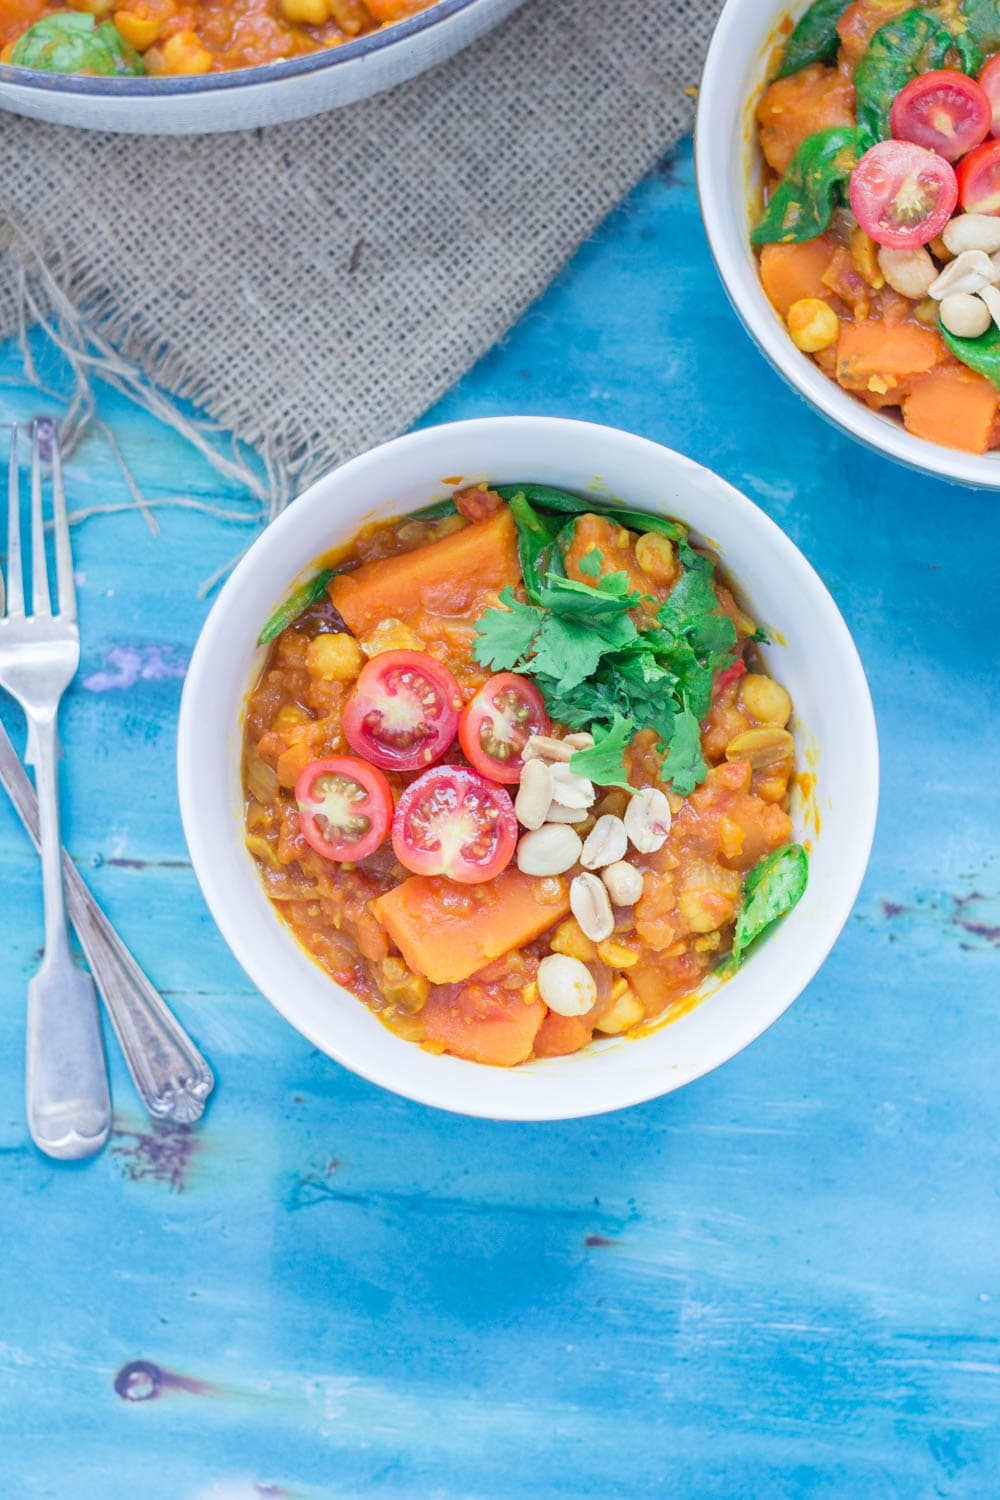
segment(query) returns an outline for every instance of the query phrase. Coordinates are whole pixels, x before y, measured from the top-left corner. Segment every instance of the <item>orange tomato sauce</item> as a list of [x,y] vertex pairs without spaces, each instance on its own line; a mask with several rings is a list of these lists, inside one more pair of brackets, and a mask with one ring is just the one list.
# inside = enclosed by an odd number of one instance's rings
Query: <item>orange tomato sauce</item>
[[[729,951],[744,872],[790,839],[789,790],[795,771],[792,757],[761,767],[725,755],[734,737],[761,725],[741,697],[742,678],[720,685],[701,731],[708,778],[685,799],[665,787],[653,731],[638,732],[627,755],[631,784],[665,789],[673,812],[669,837],[656,853],[627,856],[644,871],[644,892],[634,907],[615,907],[612,939],[593,944],[569,915],[567,876],[524,876],[513,863],[495,879],[476,885],[458,885],[443,877],[415,878],[397,861],[390,841],[356,865],[329,861],[314,851],[301,832],[293,788],[302,769],[315,759],[351,753],[341,719],[359,664],[336,681],[317,674],[314,642],[323,635],[352,637],[334,602],[338,600],[358,626],[358,662],[395,648],[424,650],[451,668],[467,701],[490,674],[472,658],[476,620],[496,602],[504,583],[521,589],[512,518],[500,498],[481,487],[458,498],[464,513],[433,520],[410,518],[367,526],[347,546],[316,564],[339,569],[322,599],[289,624],[271,645],[246,705],[243,750],[246,840],[261,880],[279,916],[314,960],[398,1034],[430,1049],[501,1067],[580,1050],[595,1034],[635,1033],[689,998]],[[565,1017],[546,1010],[535,982],[540,960],[554,951],[585,961],[595,981],[596,1003],[584,1016]],[[599,544],[606,560],[634,575],[645,591],[663,600],[676,580],[645,576],[637,558],[635,534],[593,515],[580,517],[566,563]],[[719,608],[734,618],[743,657],[754,665],[753,622],[718,581]],[[623,814],[629,796],[623,790],[598,788],[598,799],[578,831],[583,837],[601,813]],[[391,593],[379,594],[388,559],[408,557],[406,570],[393,569]],[[387,773],[395,797],[419,773]],[[443,763],[466,765],[456,741]],[[459,975],[448,983],[434,982],[439,974]]]

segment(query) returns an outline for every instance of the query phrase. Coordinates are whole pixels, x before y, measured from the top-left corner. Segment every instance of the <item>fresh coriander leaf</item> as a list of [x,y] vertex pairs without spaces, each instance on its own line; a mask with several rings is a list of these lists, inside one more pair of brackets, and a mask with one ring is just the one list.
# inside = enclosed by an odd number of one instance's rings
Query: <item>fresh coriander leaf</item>
[[733,965],[738,966],[748,948],[778,920],[797,904],[806,889],[808,878],[808,857],[802,845],[794,844],[775,851],[758,862],[744,878],[743,902],[736,921],[732,952]]
[[548,572],[538,595],[538,603],[562,616],[569,616],[596,621],[615,615],[624,615],[639,602],[639,595],[632,592],[628,575],[622,571],[603,575],[593,584],[578,581]]
[[547,617],[542,610],[518,601],[509,587],[501,591],[500,600],[504,608],[490,608],[476,621],[477,636],[472,649],[475,660],[496,670],[518,670],[530,654],[532,643]]
[[608,730],[596,725],[594,732],[595,743],[593,747],[575,752],[569,763],[570,771],[603,786],[616,786],[631,790],[624,764],[624,754],[631,742],[633,731],[633,724],[620,713],[616,713]]
[[700,722],[684,697],[681,709],[675,714],[673,728],[663,772],[664,778],[672,783],[673,790],[680,796],[686,797],[705,779],[707,768],[701,753]]
[[335,576],[336,569],[325,569],[295,591],[272,615],[263,628],[258,639],[258,645],[267,645],[279,635],[307,609],[318,602],[322,597],[330,580]]
[[530,662],[531,674],[557,681],[564,692],[571,691],[594,675],[601,659],[608,650],[607,642],[586,621],[561,618],[550,613],[545,618],[535,640],[534,654]]
[[580,559],[578,565],[581,572],[589,577],[599,578],[601,574],[603,555],[599,548],[594,547]]

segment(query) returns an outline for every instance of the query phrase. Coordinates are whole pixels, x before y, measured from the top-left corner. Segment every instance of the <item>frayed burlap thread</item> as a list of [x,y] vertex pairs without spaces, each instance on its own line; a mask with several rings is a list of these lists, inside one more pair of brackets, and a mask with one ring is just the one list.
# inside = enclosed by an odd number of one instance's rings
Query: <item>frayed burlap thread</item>
[[216,423],[257,450],[264,462],[263,500],[271,511],[327,467],[408,426],[505,332],[636,180],[690,127],[692,92],[721,0],[530,0],[504,24],[466,52],[390,94],[304,122],[215,137],[143,138],[71,131],[4,115],[0,128],[0,331],[10,333],[40,313],[83,351],[79,371],[94,373],[95,350],[123,370],[201,405]]

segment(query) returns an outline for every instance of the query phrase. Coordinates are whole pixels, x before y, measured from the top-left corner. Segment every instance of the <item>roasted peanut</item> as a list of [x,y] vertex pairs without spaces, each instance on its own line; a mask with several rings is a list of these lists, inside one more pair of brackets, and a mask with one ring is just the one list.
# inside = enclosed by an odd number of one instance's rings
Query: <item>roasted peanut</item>
[[600,878],[590,873],[575,876],[570,886],[570,905],[574,916],[584,934],[597,944],[610,936],[614,929],[614,917],[608,893]]
[[584,1014],[592,1008],[596,1000],[596,983],[589,970],[583,962],[576,958],[561,954],[549,954],[540,962],[537,978],[538,991],[541,999],[555,1013],[565,1016],[576,1016]]
[[622,860],[629,845],[623,819],[606,813],[599,817],[583,845],[581,862],[586,870],[597,870]]
[[759,769],[793,757],[794,753],[794,739],[788,731],[775,725],[748,730],[738,735],[727,745],[725,754],[728,761],[743,760],[748,762],[753,769]]
[[[992,321],[990,309],[982,296],[962,291],[949,293],[940,301],[940,320],[945,329],[956,336],[964,338],[976,338],[986,332]],[[984,286],[983,291],[996,290]]]
[[878,264],[883,276],[890,287],[901,295],[916,301],[927,295],[938,274],[934,262],[926,249],[922,246],[909,249],[894,249],[883,246],[878,249]]
[[665,794],[657,788],[647,787],[638,790],[634,793],[625,811],[623,821],[628,838],[639,852],[649,853],[660,849],[668,836],[671,824],[670,806]]
[[949,251],[956,256],[966,251],[980,251],[990,254],[1000,251],[1000,219],[990,214],[970,212],[958,215],[947,224],[942,233],[942,240]]
[[642,872],[634,866],[624,861],[619,861],[601,870],[601,877],[614,904],[623,907],[635,905],[642,895],[644,882]]
[[517,848],[517,864],[522,873],[539,876],[551,876],[564,873],[579,861],[583,843],[573,828],[565,825],[548,824],[535,831],[529,832],[522,837]]
[[595,800],[596,794],[593,783],[587,778],[574,774],[565,763],[555,761],[551,766],[554,800],[563,807],[580,808],[589,808]]
[[515,812],[522,825],[529,830],[539,830],[545,821],[552,801],[553,789],[551,770],[547,762],[536,759],[525,762],[515,802]]
[[995,284],[1000,278],[1000,274],[988,255],[981,251],[965,251],[948,264],[927,289],[928,295],[940,301],[950,294],[961,292],[973,294],[981,290],[983,286]]

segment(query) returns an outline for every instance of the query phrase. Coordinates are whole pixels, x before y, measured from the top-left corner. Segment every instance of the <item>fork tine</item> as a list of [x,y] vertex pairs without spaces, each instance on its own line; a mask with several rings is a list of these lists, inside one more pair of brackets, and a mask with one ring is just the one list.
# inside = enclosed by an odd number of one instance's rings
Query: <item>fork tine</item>
[[58,597],[58,610],[63,618],[74,621],[77,617],[77,610],[74,571],[57,428],[53,422],[51,438],[51,460]]
[[16,424],[12,427],[8,477],[7,597],[6,608],[8,615],[19,615],[24,613],[23,575],[20,535],[20,511],[18,455],[18,431]]
[[47,571],[46,548],[42,499],[39,419],[31,422],[32,447],[31,472],[32,583],[32,613],[36,616],[47,616],[52,613]]

